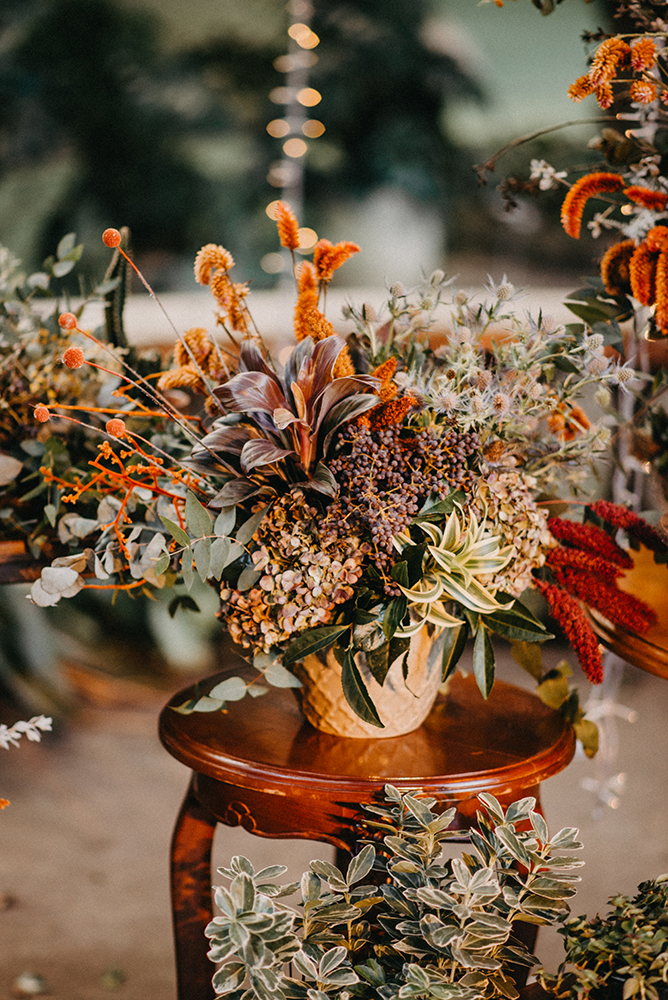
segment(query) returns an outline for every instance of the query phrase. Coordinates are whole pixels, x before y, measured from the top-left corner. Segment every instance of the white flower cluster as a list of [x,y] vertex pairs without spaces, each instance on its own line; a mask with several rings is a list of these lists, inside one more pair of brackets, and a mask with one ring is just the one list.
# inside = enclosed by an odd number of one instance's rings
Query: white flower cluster
[[18,746],[22,736],[25,735],[29,741],[36,742],[40,742],[42,731],[51,731],[52,727],[52,719],[41,715],[34,717],[27,721],[20,721],[16,723],[11,727],[4,724],[0,724],[0,747],[7,749],[11,746]]
[[559,186],[559,181],[565,179],[567,175],[566,171],[558,171],[544,160],[532,159],[530,165],[531,171],[530,176],[531,180],[538,180],[540,190],[549,190]]

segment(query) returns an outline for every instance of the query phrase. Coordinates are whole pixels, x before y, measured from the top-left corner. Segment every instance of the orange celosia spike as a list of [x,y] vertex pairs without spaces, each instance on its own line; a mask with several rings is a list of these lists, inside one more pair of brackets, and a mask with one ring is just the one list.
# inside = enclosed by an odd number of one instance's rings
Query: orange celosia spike
[[391,400],[385,403],[380,404],[369,411],[370,426],[372,430],[379,430],[385,427],[401,423],[411,408],[416,405],[417,400],[412,395],[407,395],[397,399]]
[[601,260],[601,276],[605,289],[610,295],[619,296],[632,293],[630,280],[629,267],[631,258],[636,248],[635,240],[629,239],[615,244],[608,249]]
[[614,96],[611,83],[606,82],[596,87],[596,91],[595,92],[598,105],[604,110],[610,109],[614,102]]
[[644,80],[636,80],[631,83],[629,94],[632,101],[644,104],[649,104],[656,100],[657,94],[657,89],[656,85],[650,81]]
[[662,211],[668,203],[668,194],[637,185],[631,185],[622,192],[633,202],[649,209],[656,211]]
[[618,64],[631,54],[630,45],[621,39],[613,37],[605,40],[598,48],[592,61],[589,76],[594,86],[599,86],[608,82],[616,76]]
[[275,215],[280,243],[284,247],[292,251],[298,249],[299,245],[299,226],[295,214],[287,203],[280,201],[275,205]]
[[655,322],[658,329],[664,336],[668,336],[668,253],[664,251],[659,254],[656,266],[656,293]]
[[338,268],[355,253],[359,252],[360,247],[352,242],[346,241],[333,244],[328,240],[322,239],[317,242],[313,253],[313,261],[319,281],[327,283],[332,280],[334,270]]
[[650,251],[655,252],[668,251],[668,227],[663,225],[658,225],[649,230],[645,238],[645,242]]
[[346,345],[339,355],[333,369],[333,374],[334,378],[350,377],[356,374],[355,368],[347,346]]
[[308,325],[308,316],[312,310],[317,309],[318,295],[317,279],[314,267],[310,262],[305,261],[300,265],[297,276],[298,294],[294,315],[294,332],[298,342],[310,335]]
[[[198,363],[203,363],[211,350],[211,343],[209,339],[208,333],[205,328],[190,328],[183,334],[183,340],[192,353]],[[180,340],[175,344],[173,353],[174,359],[174,364],[178,367],[184,366],[189,364],[192,365],[192,361],[184,344]]]
[[197,282],[205,285],[209,284],[212,270],[220,270],[227,271],[234,267],[234,260],[232,256],[226,249],[221,246],[213,244],[207,244],[199,250],[195,258],[194,271]]
[[632,293],[641,305],[649,306],[655,301],[656,253],[652,252],[644,241],[634,252],[629,263],[629,274]]
[[632,67],[637,72],[650,69],[656,64],[657,52],[657,47],[654,41],[650,38],[642,38],[632,45],[630,57]]
[[572,84],[568,87],[567,94],[570,99],[575,102],[580,102],[595,91],[595,87],[587,74],[580,77]]
[[595,172],[584,176],[574,183],[566,195],[562,205],[561,216],[562,225],[567,234],[576,239],[579,239],[583,211],[587,200],[594,195],[604,192],[616,192],[624,187],[623,178],[617,174],[601,172]]

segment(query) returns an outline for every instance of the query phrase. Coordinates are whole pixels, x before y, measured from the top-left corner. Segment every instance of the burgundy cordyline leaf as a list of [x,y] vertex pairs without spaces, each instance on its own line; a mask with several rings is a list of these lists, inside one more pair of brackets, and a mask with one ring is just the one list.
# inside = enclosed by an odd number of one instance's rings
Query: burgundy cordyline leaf
[[248,473],[257,466],[264,465],[268,465],[290,455],[295,455],[294,450],[282,448],[265,439],[255,439],[247,442],[242,451],[241,456],[241,467],[244,472]]
[[288,406],[287,401],[277,381],[270,376],[262,372],[241,372],[225,383],[214,390],[215,395],[220,399],[224,407],[233,412],[251,413],[256,412],[267,412],[272,413],[275,409]]

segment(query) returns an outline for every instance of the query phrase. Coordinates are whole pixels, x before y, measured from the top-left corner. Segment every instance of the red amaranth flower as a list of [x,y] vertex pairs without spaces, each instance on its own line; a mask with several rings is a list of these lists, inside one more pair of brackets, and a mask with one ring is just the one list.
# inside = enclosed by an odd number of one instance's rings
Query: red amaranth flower
[[626,507],[603,500],[599,500],[588,506],[591,511],[611,525],[624,530],[647,548],[655,552],[666,552],[666,544],[658,533],[650,524]]
[[562,568],[578,570],[584,573],[588,573],[613,583],[624,571],[620,566],[589,552],[560,546],[549,551],[546,557],[546,563],[551,569],[558,570]]
[[603,679],[603,666],[600,648],[595,634],[577,600],[560,587],[540,580],[535,580],[535,585],[546,600],[551,615],[559,624],[576,653],[586,675],[592,683],[601,683]]
[[600,557],[625,569],[631,568],[633,564],[632,560],[628,553],[618,545],[602,528],[589,523],[585,524],[556,517],[551,517],[548,522],[548,527],[553,536],[565,544]]
[[599,611],[615,624],[631,632],[642,633],[657,623],[657,617],[652,608],[632,595],[620,590],[614,585],[587,573],[565,568],[554,568],[553,571],[559,582],[572,595],[583,601],[589,606]]

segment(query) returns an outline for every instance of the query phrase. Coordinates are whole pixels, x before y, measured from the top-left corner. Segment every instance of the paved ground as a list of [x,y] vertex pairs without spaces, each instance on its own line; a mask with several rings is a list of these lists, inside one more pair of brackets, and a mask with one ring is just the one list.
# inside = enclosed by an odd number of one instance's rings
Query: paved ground
[[[11,799],[11,806],[0,814],[0,890],[5,908],[0,911],[0,1000],[13,996],[12,985],[24,971],[44,976],[53,996],[62,1000],[101,1000],[115,993],[126,1000],[172,1000],[174,993],[167,874],[170,831],[188,779],[185,769],[162,750],[156,736],[156,716],[165,693],[147,696],[126,707],[83,705],[77,717],[35,746],[24,741],[19,749],[0,751],[0,795]],[[626,786],[615,809],[603,808],[598,819],[592,816],[596,798],[580,786],[583,779],[591,782],[604,765],[578,759],[544,786],[544,807],[550,827],[579,826],[586,845],[583,887],[574,903],[575,913],[603,910],[608,896],[617,891],[631,892],[639,881],[668,870],[668,773],[666,769],[668,684],[628,667],[618,701],[638,714],[636,722],[618,721],[618,754],[608,773],[626,772]],[[259,865],[286,859],[298,875],[312,856],[329,857],[328,848],[306,843],[283,843],[255,838],[239,829],[219,831],[215,852],[220,865],[233,853],[246,853]],[[539,950],[553,968],[562,952],[556,935],[544,935]],[[506,664],[501,673],[508,679],[525,680]]]

